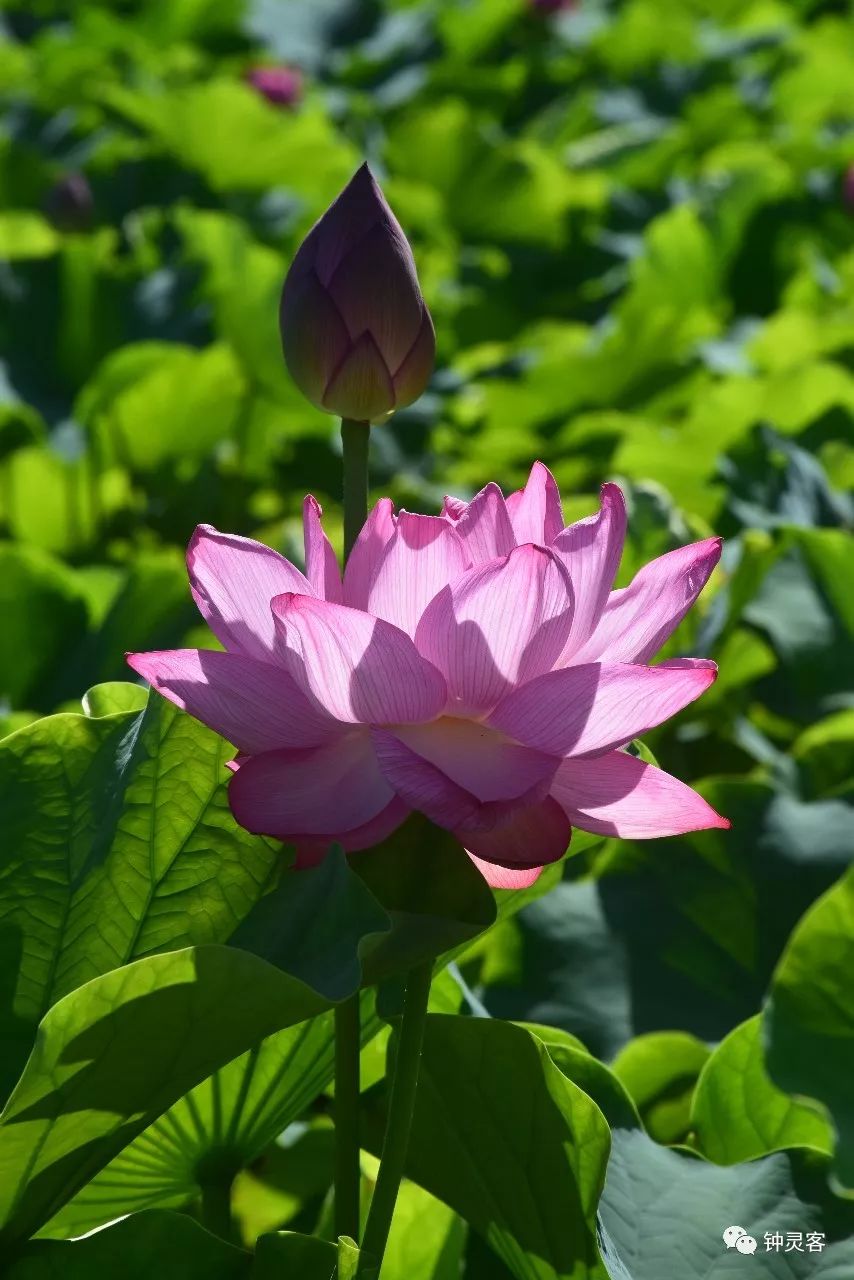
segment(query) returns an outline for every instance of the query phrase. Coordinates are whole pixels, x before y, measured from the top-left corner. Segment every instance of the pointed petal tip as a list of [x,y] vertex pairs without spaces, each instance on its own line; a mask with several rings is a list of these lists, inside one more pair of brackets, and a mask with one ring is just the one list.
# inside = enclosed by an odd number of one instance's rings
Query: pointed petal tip
[[203,537],[219,535],[220,531],[214,526],[207,523],[201,523],[196,525],[190,539],[189,545],[191,548]]
[[290,608],[297,607],[294,602],[308,598],[293,592],[284,592],[273,597],[270,601],[270,608],[275,617],[282,617]]
[[489,886],[494,889],[517,890],[529,888],[538,880],[545,868],[541,866],[526,868],[511,868],[488,862],[478,857],[469,850],[466,850],[468,857],[480,872]]
[[600,486],[600,498],[603,503],[607,501],[619,504],[624,510],[626,507],[626,501],[624,491],[616,482],[606,481]]
[[194,529],[187,545],[186,558],[188,566],[192,567],[192,563],[200,541],[214,531],[211,526],[203,524],[197,524]]

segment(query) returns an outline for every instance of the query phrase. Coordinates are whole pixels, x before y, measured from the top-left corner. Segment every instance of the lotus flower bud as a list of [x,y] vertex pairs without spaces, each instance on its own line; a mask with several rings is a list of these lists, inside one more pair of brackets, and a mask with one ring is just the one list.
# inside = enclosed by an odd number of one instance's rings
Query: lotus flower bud
[[363,165],[301,244],[285,281],[280,308],[280,324],[284,359],[295,382],[313,405],[343,418],[371,421],[412,403],[425,390],[435,359],[435,336],[432,321],[421,294],[412,253],[407,240],[367,165]]
[[69,172],[58,179],[47,195],[44,206],[46,215],[58,230],[67,232],[86,231],[91,225],[94,213],[94,201],[89,183],[83,173]]
[[848,168],[843,178],[842,192],[843,202],[848,210],[854,214],[854,162]]
[[281,107],[295,107],[302,98],[303,80],[300,69],[284,66],[260,67],[251,69],[246,75],[246,81],[273,105]]
[[563,11],[571,10],[577,7],[577,0],[530,0],[530,7],[536,12],[544,14],[551,14]]

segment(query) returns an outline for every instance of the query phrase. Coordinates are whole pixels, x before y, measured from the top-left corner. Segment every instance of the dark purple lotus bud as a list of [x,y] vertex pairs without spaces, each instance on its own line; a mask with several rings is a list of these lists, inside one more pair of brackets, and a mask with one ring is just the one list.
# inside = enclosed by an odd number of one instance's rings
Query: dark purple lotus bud
[[529,0],[531,9],[538,13],[547,14],[551,14],[563,11],[568,11],[577,7],[577,0]]
[[848,168],[843,178],[842,195],[844,203],[849,212],[854,213],[854,162]]
[[248,71],[246,75],[247,82],[272,104],[276,106],[292,108],[296,106],[302,98],[303,86],[303,77],[299,69],[285,66],[268,67],[256,67]]
[[432,371],[435,357],[435,335],[431,318],[422,297],[411,250],[402,230],[365,163],[309,233],[296,254],[284,284],[280,310],[280,325],[284,357],[291,376],[308,399],[321,409],[345,418],[369,422],[413,402],[423,392]]
[[76,172],[70,172],[59,178],[49,192],[44,203],[45,214],[57,229],[64,232],[76,232],[88,230],[92,223],[94,212],[94,202],[90,186],[85,176]]

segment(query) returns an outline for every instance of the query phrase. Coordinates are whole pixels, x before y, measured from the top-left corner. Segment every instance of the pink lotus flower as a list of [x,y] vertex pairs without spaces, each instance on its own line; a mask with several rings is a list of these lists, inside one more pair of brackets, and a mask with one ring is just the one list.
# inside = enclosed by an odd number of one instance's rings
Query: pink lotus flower
[[717,676],[713,661],[682,658],[649,665],[702,590],[720,555],[720,539],[711,539],[665,554],[642,569],[626,589],[612,591],[626,530],[625,503],[617,485],[603,486],[599,514],[564,528],[557,486],[547,468],[537,462],[524,489],[506,499],[491,483],[469,503],[447,498],[441,516],[395,513],[389,498],[376,503],[341,576],[314,498],[304,500],[306,574],[264,545],[201,525],[190,543],[188,562],[194,599],[226,652],[187,650],[130,654],[129,664],[161,693],[227,738],[239,749],[228,794],[236,821],[251,831],[295,842],[300,866],[320,861],[333,840],[354,852],[386,838],[414,808],[456,835],[493,886],[530,885],[544,866],[564,855],[572,828],[639,839],[729,825],[699,795],[669,774],[626,753],[626,745],[697,698]]
[[854,163],[852,163],[846,171],[843,177],[842,190],[843,202],[849,211],[854,213]]
[[571,10],[577,8],[578,0],[530,0],[530,6],[534,11],[545,14],[551,14],[566,10]]
[[285,66],[264,66],[250,69],[246,74],[246,81],[274,106],[285,107],[294,107],[300,102],[303,91],[303,79],[301,71],[297,68]]
[[65,232],[83,232],[89,230],[93,223],[95,210],[93,194],[86,176],[78,172],[68,172],[58,179],[48,193],[44,206],[45,213],[56,229]]

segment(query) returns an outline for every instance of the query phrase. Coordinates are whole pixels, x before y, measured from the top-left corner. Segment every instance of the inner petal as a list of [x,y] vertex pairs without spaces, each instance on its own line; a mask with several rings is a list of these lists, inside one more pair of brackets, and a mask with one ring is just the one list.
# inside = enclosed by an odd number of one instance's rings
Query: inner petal
[[515,800],[540,784],[550,783],[561,760],[544,752],[520,745],[501,732],[474,720],[443,716],[426,724],[392,726],[391,732],[415,753],[438,768],[449,778],[482,802]]

